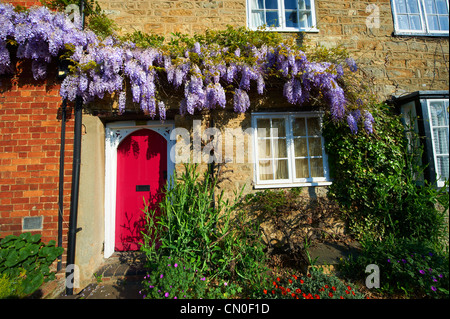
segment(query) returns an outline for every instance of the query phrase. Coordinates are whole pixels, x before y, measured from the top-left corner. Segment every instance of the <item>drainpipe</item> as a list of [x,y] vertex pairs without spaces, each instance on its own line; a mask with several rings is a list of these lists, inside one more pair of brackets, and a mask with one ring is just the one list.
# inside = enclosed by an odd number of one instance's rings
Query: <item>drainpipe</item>
[[[68,281],[70,284],[69,278],[75,280],[74,271],[76,271],[75,262],[76,234],[80,229],[77,228],[78,202],[79,192],[80,166],[81,162],[81,138],[82,116],[82,108],[83,102],[81,97],[77,96],[75,104],[74,118],[75,118],[74,132],[73,159],[71,194],[70,213],[69,223],[67,256],[66,271],[66,295],[73,295],[73,285],[67,285]],[[80,11],[82,26],[84,30],[84,0],[80,0]],[[67,269],[71,269],[68,272]]]

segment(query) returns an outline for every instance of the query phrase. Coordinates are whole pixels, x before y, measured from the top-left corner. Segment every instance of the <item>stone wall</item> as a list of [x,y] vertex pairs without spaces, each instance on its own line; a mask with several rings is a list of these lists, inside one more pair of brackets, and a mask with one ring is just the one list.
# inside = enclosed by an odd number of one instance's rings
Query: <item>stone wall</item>
[[[399,95],[420,90],[448,90],[449,64],[449,42],[448,37],[393,36],[394,26],[390,0],[364,1],[330,0],[315,0],[318,33],[284,34],[300,38],[300,43],[312,46],[319,44],[328,47],[342,46],[347,49],[357,62],[363,75],[378,98],[382,100],[388,99],[393,95]],[[100,5],[105,11],[122,29],[123,33],[135,30],[163,35],[169,38],[172,32],[179,32],[187,34],[201,33],[208,29],[224,29],[228,24],[237,27],[246,26],[246,0],[128,0],[124,1],[110,0],[100,0]],[[372,17],[376,11],[366,12],[369,5],[376,5],[379,13],[379,26],[369,28],[367,22],[373,22]]]

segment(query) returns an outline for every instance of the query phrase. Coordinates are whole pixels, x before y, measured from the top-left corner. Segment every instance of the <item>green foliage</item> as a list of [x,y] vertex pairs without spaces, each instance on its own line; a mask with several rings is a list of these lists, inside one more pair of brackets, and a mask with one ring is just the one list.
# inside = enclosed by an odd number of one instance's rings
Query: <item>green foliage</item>
[[246,215],[238,212],[232,217],[237,200],[233,203],[223,200],[222,193],[216,197],[214,191],[216,183],[206,171],[201,179],[196,165],[186,165],[185,170],[178,179],[173,179],[167,186],[164,198],[160,204],[160,216],[153,210],[147,211],[147,229],[144,233],[144,242],[142,249],[146,254],[153,268],[161,256],[170,256],[191,265],[211,280],[215,278],[239,280],[249,287],[260,280],[264,272],[264,257],[263,246],[258,232],[260,226],[247,219]]
[[263,290],[263,298],[284,299],[363,299],[364,295],[355,289],[355,287],[343,282],[339,278],[334,275],[325,274],[320,268],[312,267],[311,266],[309,274],[300,277],[293,275],[288,278],[282,278],[278,277],[273,281],[271,286]]
[[24,270],[19,277],[12,277],[8,275],[4,274],[0,274],[0,299],[13,299],[26,297],[28,295],[24,291],[25,288],[23,284],[23,277],[25,274]]
[[41,234],[32,235],[29,233],[23,233],[18,236],[11,235],[7,236],[0,241],[0,274],[4,274],[10,278],[24,278],[19,282],[23,289],[23,293],[27,295],[31,294],[39,288],[43,283],[54,279],[55,273],[50,271],[50,266],[63,251],[63,247],[55,247],[55,241],[50,241],[47,245],[41,242]]
[[[105,14],[103,12],[98,2],[93,0],[84,1],[84,12],[86,20],[86,27],[91,30],[100,37],[103,38],[114,35],[116,33],[117,27],[116,23],[112,20]],[[63,11],[65,10],[67,6],[72,4],[79,5],[80,1],[78,0],[41,0],[42,5],[54,10]]]
[[449,256],[448,252],[436,251],[432,245],[423,241],[408,239],[396,239],[392,236],[382,241],[373,241],[367,240],[362,242],[364,249],[362,253],[358,257],[342,260],[339,266],[339,270],[345,277],[357,280],[364,280],[365,276],[365,269],[367,265],[374,264],[378,266],[380,270],[380,291],[389,295],[396,294],[405,294],[410,297],[421,298],[425,296],[432,298],[449,298]]
[[[389,107],[383,104],[377,106],[371,111],[375,119],[374,134],[367,134],[361,131],[356,135],[351,134],[347,126],[331,121],[326,122],[323,134],[326,142],[325,146],[328,154],[333,183],[330,187],[330,196],[338,201],[346,215],[350,228],[358,238],[367,237],[378,239],[383,239],[391,234],[399,238],[413,238],[431,241],[436,245],[440,245],[445,225],[444,216],[449,204],[444,201],[449,198],[445,188],[439,190],[426,182],[421,185],[418,181],[418,177],[424,169],[417,164],[417,158],[421,158],[421,148],[411,148],[405,136],[405,130],[398,116],[394,115]],[[437,202],[442,202],[444,206],[444,211],[436,209]]]
[[194,266],[169,256],[161,256],[153,271],[144,278],[144,289],[141,293],[148,299],[162,299],[166,298],[171,299],[210,299],[229,298],[233,297],[243,289],[233,283],[223,282],[218,283],[214,282],[210,282],[209,278],[200,273]]
[[298,195],[300,194],[301,188],[293,188],[289,190],[273,190],[269,189],[262,191],[246,195],[243,204],[246,205],[252,205],[254,209],[258,210],[262,214],[267,216],[274,215],[274,216],[290,212],[294,209],[298,207]]

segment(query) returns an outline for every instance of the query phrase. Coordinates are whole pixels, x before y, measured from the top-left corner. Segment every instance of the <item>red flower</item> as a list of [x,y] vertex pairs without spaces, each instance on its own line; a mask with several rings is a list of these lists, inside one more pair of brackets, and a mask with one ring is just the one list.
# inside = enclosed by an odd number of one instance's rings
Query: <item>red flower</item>
[[263,290],[264,294],[267,294],[267,290],[265,289]]
[[279,282],[280,282],[280,278],[278,277],[275,279]]
[[301,279],[300,282],[302,285],[304,282],[304,280]]
[[336,287],[333,286],[332,289],[334,291],[336,291]]
[[294,282],[290,279],[288,280],[290,284],[291,283]]
[[310,279],[311,275],[309,272],[307,275]]
[[328,295],[330,298],[334,296],[333,295],[330,291],[328,294]]
[[291,291],[290,288],[287,288],[287,292],[290,292]]
[[292,277],[296,280],[299,278],[295,275],[292,275]]
[[318,299],[320,299],[320,296],[316,294],[315,293],[315,298]]
[[276,282],[274,281],[273,280],[273,285],[276,286],[277,286]]
[[276,291],[272,290],[272,294],[275,294],[275,292]]
[[301,289],[299,288],[297,288],[295,292],[297,293],[301,293]]
[[294,299],[296,297],[295,293],[292,293],[291,295]]
[[327,285],[323,286],[326,288],[329,288],[329,286]]
[[355,293],[356,292],[352,291],[352,294],[355,295]]
[[344,297],[342,296],[340,296],[340,299],[344,299]]
[[350,291],[346,290],[346,292],[345,290],[346,294],[350,294]]
[[347,286],[347,289],[349,290],[353,289],[349,286]]

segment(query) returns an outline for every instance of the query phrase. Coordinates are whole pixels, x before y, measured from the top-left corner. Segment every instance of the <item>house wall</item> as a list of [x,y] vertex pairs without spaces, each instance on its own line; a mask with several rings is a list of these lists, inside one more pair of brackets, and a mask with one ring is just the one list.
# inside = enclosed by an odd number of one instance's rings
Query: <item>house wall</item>
[[[33,217],[42,217],[42,228],[31,232],[41,234],[43,243],[52,240],[57,241],[58,229],[59,161],[61,142],[61,129],[60,110],[62,102],[59,92],[59,85],[53,81],[43,82],[36,82],[26,70],[30,70],[29,65],[21,63],[17,65],[19,72],[13,77],[2,77],[2,86],[0,90],[0,239],[10,234],[17,235],[27,230],[23,228],[24,218]],[[71,175],[72,170],[73,122],[69,110],[66,125],[66,139],[64,168],[63,229],[64,227],[63,246],[67,247],[67,240],[66,231],[68,227],[69,216]]]
[[[449,73],[449,37],[393,36],[394,26],[390,0],[364,1],[332,0],[315,0],[318,33],[302,33],[300,37],[301,44],[313,46],[320,44],[326,47],[335,47],[339,45],[347,49],[358,64],[363,76],[368,82],[375,95],[381,100],[389,99],[393,95],[399,95],[420,90],[447,90]],[[246,0],[127,0],[123,1],[113,0],[100,0],[99,4],[121,29],[123,34],[136,30],[162,35],[170,39],[172,32],[179,32],[192,35],[197,32],[201,33],[208,29],[223,29],[228,25],[239,27],[246,26]],[[369,5],[376,5],[379,11],[379,27],[368,28],[367,21],[373,22],[374,11],[365,12]],[[298,37],[299,33],[284,33],[285,36]]]

